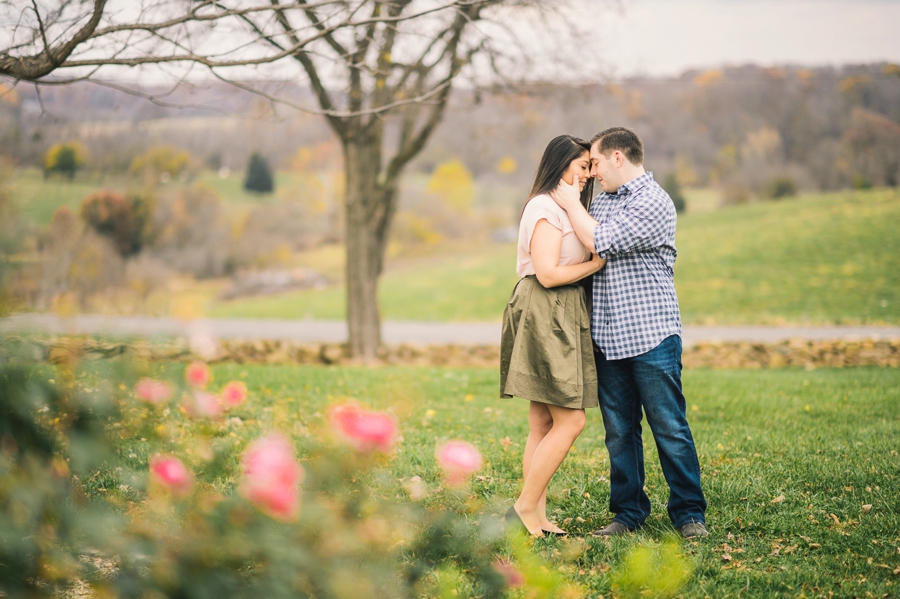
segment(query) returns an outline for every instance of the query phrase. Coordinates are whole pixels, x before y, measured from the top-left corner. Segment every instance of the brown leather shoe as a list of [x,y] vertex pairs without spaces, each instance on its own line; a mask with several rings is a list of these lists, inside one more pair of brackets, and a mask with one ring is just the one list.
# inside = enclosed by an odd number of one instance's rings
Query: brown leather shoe
[[607,537],[624,535],[633,531],[619,521],[612,521],[611,523],[604,527],[593,532],[592,535],[596,537]]
[[692,522],[683,526],[679,529],[683,537],[687,539],[705,537],[710,534],[704,524],[699,522]]

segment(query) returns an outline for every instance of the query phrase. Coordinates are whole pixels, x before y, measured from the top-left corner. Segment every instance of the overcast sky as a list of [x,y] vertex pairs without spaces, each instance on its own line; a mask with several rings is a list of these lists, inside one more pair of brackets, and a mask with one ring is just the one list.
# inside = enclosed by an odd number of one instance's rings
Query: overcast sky
[[595,29],[603,43],[602,51],[618,76],[644,75],[676,75],[687,69],[750,63],[765,65],[792,64],[817,66],[880,61],[900,62],[900,0],[622,0],[624,11],[620,14],[609,9],[593,10],[588,20],[596,23]]

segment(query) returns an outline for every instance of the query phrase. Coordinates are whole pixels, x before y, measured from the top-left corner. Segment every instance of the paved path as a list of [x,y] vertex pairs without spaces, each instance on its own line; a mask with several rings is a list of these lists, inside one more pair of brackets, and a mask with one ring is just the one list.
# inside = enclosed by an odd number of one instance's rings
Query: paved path
[[[58,334],[98,334],[114,336],[136,336],[157,337],[186,336],[199,333],[212,335],[219,338],[278,339],[306,342],[344,342],[348,335],[344,321],[296,320],[214,319],[186,321],[168,318],[100,316],[81,316],[63,318],[50,314],[21,314],[0,319],[0,334],[30,332]],[[686,347],[701,342],[751,342],[774,343],[795,338],[812,340],[900,339],[900,326],[719,326],[689,325],[684,327],[683,337]],[[383,325],[383,341],[388,344],[410,343],[433,344],[495,345],[499,343],[500,323],[445,323],[398,321],[385,321]]]

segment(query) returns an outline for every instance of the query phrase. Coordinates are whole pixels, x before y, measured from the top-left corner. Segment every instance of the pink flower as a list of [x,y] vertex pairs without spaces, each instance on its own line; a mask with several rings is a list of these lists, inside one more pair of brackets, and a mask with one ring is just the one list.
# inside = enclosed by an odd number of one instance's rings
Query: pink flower
[[482,456],[476,447],[467,442],[459,440],[451,440],[437,448],[436,455],[439,466],[443,469],[447,482],[452,486],[457,486],[463,484],[471,474],[479,470],[482,465]]
[[230,407],[238,406],[246,400],[247,396],[247,389],[245,383],[238,381],[231,381],[224,386],[220,393],[221,400],[224,405]]
[[222,415],[224,409],[217,395],[215,395],[195,388],[192,395],[185,396],[184,407],[189,416],[196,418],[216,418]]
[[368,452],[375,450],[386,453],[391,450],[396,439],[398,430],[395,420],[388,414],[381,412],[367,411],[352,403],[334,406],[328,411],[334,430],[349,444],[360,452]]
[[288,439],[276,432],[253,442],[243,454],[242,461],[244,476],[241,487],[241,494],[275,519],[287,521],[294,520],[299,516],[300,496],[300,486],[305,474],[303,469],[295,458],[293,448]]
[[211,381],[211,374],[208,366],[204,363],[199,361],[195,361],[188,366],[185,372],[185,376],[187,383],[193,387],[202,389]]
[[155,404],[166,402],[173,396],[173,387],[167,382],[161,381],[149,378],[143,378],[137,384],[135,388],[135,394],[140,400]]
[[508,587],[518,587],[523,585],[525,581],[524,576],[521,571],[512,564],[509,560],[503,559],[497,559],[492,563],[492,568],[505,579],[506,585]]
[[150,459],[150,473],[153,480],[169,490],[174,494],[180,496],[186,495],[190,490],[193,483],[192,475],[178,458],[171,456],[166,456],[156,455]]

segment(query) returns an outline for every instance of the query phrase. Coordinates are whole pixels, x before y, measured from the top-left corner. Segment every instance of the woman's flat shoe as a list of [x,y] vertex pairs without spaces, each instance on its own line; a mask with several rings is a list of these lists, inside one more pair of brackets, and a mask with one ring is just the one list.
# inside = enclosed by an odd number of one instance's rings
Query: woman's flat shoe
[[[513,506],[511,506],[504,516],[505,521],[510,525],[520,529],[531,536],[538,537],[542,535],[536,535],[530,532]],[[543,534],[562,536],[560,533],[554,533],[542,530]]]
[[559,531],[561,532],[553,531],[549,531],[545,529],[541,529],[544,534],[545,535],[554,536],[559,538],[568,537],[569,533],[565,531]]

